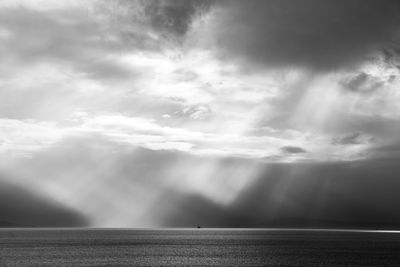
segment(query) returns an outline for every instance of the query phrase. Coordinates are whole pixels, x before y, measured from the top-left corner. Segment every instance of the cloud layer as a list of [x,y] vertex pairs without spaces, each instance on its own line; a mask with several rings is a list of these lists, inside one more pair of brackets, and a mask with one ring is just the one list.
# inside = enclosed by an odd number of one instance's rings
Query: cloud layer
[[398,41],[399,23],[398,15],[400,6],[397,1],[384,1],[380,2],[352,0],[348,1],[327,1],[308,0],[299,2],[287,1],[256,1],[249,3],[242,1],[221,1],[211,16],[207,29],[218,44],[221,53],[224,57],[244,59],[251,65],[258,64],[274,67],[278,66],[287,67],[302,66],[316,70],[329,70],[353,66],[386,46]]
[[[190,226],[197,221],[212,226],[254,226],[298,223],[306,225],[322,222],[354,226],[361,225],[356,216],[370,225],[397,221],[384,206],[397,199],[391,189],[397,183],[393,177],[399,171],[394,163],[399,159],[400,128],[399,5],[396,1],[351,0],[255,1],[147,0],[124,1],[92,0],[64,2],[19,0],[0,2],[0,162],[1,182],[21,186],[20,196],[42,195],[46,205],[53,201],[74,210],[94,226]],[[379,203],[370,203],[368,195],[375,195]],[[381,188],[387,195],[376,192],[372,188]],[[0,213],[11,209],[2,205]],[[210,219],[201,222],[200,214]],[[7,197],[8,203],[19,201]],[[382,220],[371,219],[380,215]]]

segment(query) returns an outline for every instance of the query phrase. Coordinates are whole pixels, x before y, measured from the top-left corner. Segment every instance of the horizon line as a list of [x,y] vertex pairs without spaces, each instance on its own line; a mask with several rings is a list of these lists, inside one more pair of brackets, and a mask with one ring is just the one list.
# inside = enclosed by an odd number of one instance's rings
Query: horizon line
[[400,233],[400,229],[375,229],[343,228],[283,228],[285,227],[279,228],[280,227],[272,228],[268,227],[264,228],[234,227],[235,228],[220,227],[209,227],[211,228],[203,227],[199,228],[195,227],[0,227],[0,231],[9,230],[126,230],[147,231],[152,230],[156,231],[169,230],[192,230],[197,231],[208,230],[231,231],[304,231],[321,232],[325,231],[332,232],[349,232],[372,233]]

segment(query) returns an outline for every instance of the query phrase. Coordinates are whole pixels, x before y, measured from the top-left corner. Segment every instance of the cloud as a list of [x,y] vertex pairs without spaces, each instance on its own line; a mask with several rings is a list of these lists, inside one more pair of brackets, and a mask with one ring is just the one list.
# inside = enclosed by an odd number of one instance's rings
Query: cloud
[[38,122],[31,120],[24,121],[8,119],[0,119],[0,156],[4,161],[11,157],[29,157],[34,152],[50,146],[64,137],[69,135],[68,131],[58,128],[54,123]]
[[353,77],[342,82],[344,89],[350,92],[355,92],[368,94],[373,92],[383,87],[384,85],[384,81],[382,81],[367,74],[363,72]]
[[398,38],[399,22],[398,14],[400,7],[398,1],[389,1],[377,2],[372,0],[362,1],[358,0],[342,1],[329,0],[325,1],[311,0],[296,2],[286,0],[282,1],[238,1],[220,1],[212,10],[209,16],[198,31],[203,34],[207,33],[209,39],[215,46],[221,56],[228,60],[237,59],[249,63],[245,66],[289,67],[298,66],[308,68],[317,71],[332,70],[337,68],[354,66]]
[[46,11],[53,10],[69,8],[73,7],[74,8],[79,8],[86,7],[88,3],[93,0],[86,1],[88,0],[74,0],[62,1],[56,2],[52,0],[5,0],[0,2],[0,8],[25,8],[29,9]]
[[354,132],[356,133],[350,133],[350,134],[339,137],[333,138],[332,143],[332,144],[337,145],[357,145],[370,143],[374,141],[374,138],[366,135],[359,132]]
[[66,70],[71,68],[80,72],[85,73],[90,77],[94,77],[103,80],[132,76],[133,74],[129,69],[118,63],[109,59],[109,55],[114,53],[119,49],[123,49],[126,44],[108,39],[107,39],[100,23],[82,10],[63,9],[50,12],[26,9],[22,8],[0,9],[1,16],[0,20],[3,28],[7,29],[11,34],[5,38],[0,46],[0,53],[4,59],[2,64],[13,64],[17,67],[36,64],[45,62],[62,64]]
[[399,69],[391,64],[386,62],[382,54],[378,57],[365,64],[354,72],[343,73],[337,80],[338,86],[338,90],[340,90],[344,93],[342,102],[347,101],[347,112],[346,116],[353,115],[358,115],[374,117],[376,120],[393,119],[398,119],[398,107],[397,103],[400,96],[397,89],[400,81],[398,78],[399,76]]
[[149,51],[161,51],[165,49],[174,49],[174,46],[180,46],[187,32],[191,27],[192,21],[200,14],[208,10],[212,1],[206,0],[181,0],[173,1],[163,0],[159,1],[155,0],[136,0],[130,1],[124,0],[112,1],[100,1],[95,4],[93,9],[95,16],[102,24],[109,38],[125,44],[125,48],[129,49],[132,47]]
[[281,152],[282,151],[286,153],[293,154],[305,153],[308,152],[304,149],[300,147],[290,146],[285,146],[281,148]]
[[[189,29],[196,14],[200,12],[206,12],[210,7],[212,1],[206,0],[179,0],[175,1],[161,0],[162,1],[154,0],[148,1],[143,1],[145,8],[145,13],[150,19],[151,24],[154,28],[174,34],[179,36],[185,34]],[[127,1],[124,3],[128,3],[131,1]]]
[[187,116],[192,119],[197,120],[202,120],[206,119],[211,116],[212,111],[211,110],[209,106],[203,105],[194,105],[196,106],[187,107],[183,109],[181,113],[183,117],[184,116]]
[[171,48],[170,42],[176,44],[171,36],[182,35],[199,9],[205,8],[207,2],[199,1],[138,1],[84,1],[80,2],[70,1],[70,5],[65,3],[59,5],[42,0],[42,5],[29,1],[22,1],[18,4],[5,2],[5,6],[0,6],[0,53],[2,60],[0,67],[5,78],[12,76],[22,77],[15,70],[33,69],[40,68],[44,65],[48,65],[57,69],[61,66],[62,72],[69,73],[101,83],[111,84],[131,82],[135,77],[146,72],[125,64],[120,59],[122,55],[138,52],[160,52]]
[[254,135],[250,133],[244,133],[195,130],[184,127],[172,127],[163,123],[172,119],[161,117],[159,121],[140,117],[133,117],[115,113],[99,115],[93,115],[83,111],[74,113],[68,120],[61,123],[31,120],[0,119],[0,141],[0,156],[5,159],[9,157],[30,157],[39,151],[54,146],[61,142],[70,138],[93,138],[100,137],[104,138],[117,147],[121,145],[134,148],[141,147],[156,150],[172,150],[184,152],[194,155],[225,157],[233,157],[259,159],[272,159],[280,151],[279,161],[316,160],[332,161],[341,160],[354,160],[360,158],[369,147],[372,139],[368,137],[353,137],[362,140],[363,145],[351,148],[336,145],[341,140],[332,141],[331,135],[321,134],[302,133],[294,131],[266,129]]

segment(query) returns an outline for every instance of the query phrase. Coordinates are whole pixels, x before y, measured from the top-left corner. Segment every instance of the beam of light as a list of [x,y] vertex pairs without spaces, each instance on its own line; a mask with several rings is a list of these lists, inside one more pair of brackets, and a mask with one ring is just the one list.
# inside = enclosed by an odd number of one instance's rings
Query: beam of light
[[[245,186],[254,180],[257,176],[257,169],[252,162],[238,164],[206,159],[200,160],[183,158],[171,163],[158,163],[157,169],[150,170],[145,166],[139,166],[145,163],[135,151],[126,154],[110,156],[107,147],[101,147],[81,157],[87,161],[90,157],[90,162],[78,162],[82,159],[78,155],[76,159],[63,155],[68,151],[58,151],[29,160],[24,160],[25,169],[17,170],[12,170],[14,179],[40,193],[81,212],[90,218],[93,227],[141,227],[160,226],[161,222],[153,220],[151,207],[164,205],[163,203],[168,200],[163,193],[170,190],[187,194],[198,194],[222,206],[230,204]],[[52,164],[52,167],[39,166],[38,161],[44,161],[48,164]],[[131,161],[121,163],[124,157],[133,157]],[[45,159],[52,156],[53,160]],[[125,163],[130,165],[124,167]],[[37,162],[30,163],[33,160]]]
[[175,185],[177,190],[179,191],[201,195],[221,205],[229,205],[246,186],[254,181],[258,176],[258,171],[257,164],[250,162],[240,163],[242,162],[226,162],[227,160],[217,158],[213,160],[206,160],[190,164],[184,161],[168,167],[167,176],[171,178],[171,184]]

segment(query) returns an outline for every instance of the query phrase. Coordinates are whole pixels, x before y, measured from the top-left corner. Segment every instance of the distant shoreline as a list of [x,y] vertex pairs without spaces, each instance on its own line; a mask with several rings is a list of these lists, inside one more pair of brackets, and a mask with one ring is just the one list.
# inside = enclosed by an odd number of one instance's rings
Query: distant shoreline
[[0,227],[0,231],[15,230],[22,230],[20,231],[29,230],[74,230],[103,231],[101,230],[108,231],[297,231],[324,232],[354,232],[377,233],[400,233],[400,229],[383,229],[351,228],[345,228],[341,229],[337,228],[199,228],[195,227],[191,228],[159,228],[161,227],[153,228],[135,228],[101,227]]

